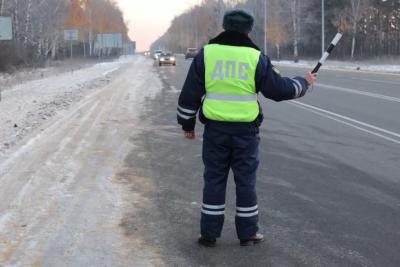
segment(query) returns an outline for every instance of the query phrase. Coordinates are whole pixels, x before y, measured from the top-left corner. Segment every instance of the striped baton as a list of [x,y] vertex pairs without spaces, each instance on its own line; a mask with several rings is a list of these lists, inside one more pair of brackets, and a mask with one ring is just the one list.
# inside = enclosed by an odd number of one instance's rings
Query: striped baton
[[326,52],[325,52],[312,72],[313,73],[317,73],[320,68],[324,63],[329,56],[332,51],[338,43],[342,37],[343,35],[342,33],[338,32],[333,40],[330,45]]

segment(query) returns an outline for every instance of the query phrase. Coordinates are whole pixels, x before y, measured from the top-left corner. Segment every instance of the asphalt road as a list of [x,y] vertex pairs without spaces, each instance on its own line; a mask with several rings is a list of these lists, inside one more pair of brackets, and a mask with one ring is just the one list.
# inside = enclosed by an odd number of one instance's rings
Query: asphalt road
[[[143,131],[133,139],[137,151],[126,161],[139,176],[151,177],[156,190],[149,190],[146,194],[154,208],[142,210],[142,217],[147,219],[149,223],[143,230],[148,244],[156,244],[165,263],[170,266],[400,266],[400,76],[382,74],[321,70],[318,83],[306,97],[298,101],[277,103],[269,100],[261,100],[266,117],[261,130],[261,164],[258,177],[258,191],[260,211],[260,226],[267,239],[265,243],[255,247],[245,248],[239,247],[234,228],[234,183],[230,177],[227,199],[227,210],[223,235],[215,249],[200,248],[196,243],[199,227],[203,167],[201,159],[202,126],[198,124],[195,141],[184,140],[176,123],[176,109],[177,99],[190,64],[179,56],[177,67],[155,67],[163,83],[163,91],[154,99],[147,102],[148,108],[142,119],[154,127]],[[284,76],[303,75],[305,69],[281,67]]]
[[[224,234],[214,249],[198,247],[203,165],[201,160],[202,124],[197,124],[197,140],[186,140],[176,122],[177,100],[191,61],[178,57],[177,66],[154,67],[151,59],[135,56],[124,67],[113,72],[108,83],[50,120],[20,144],[8,152],[7,157],[0,161],[0,266],[264,266],[400,266],[400,120],[400,76],[321,70],[319,84],[306,97],[298,101],[276,103],[268,100],[262,101],[266,119],[261,130],[261,165],[259,169],[258,189],[261,232],[266,235],[267,241],[255,247],[240,247],[234,229],[235,202],[233,178],[229,180]],[[281,68],[285,75],[301,75],[306,70],[295,68]]]

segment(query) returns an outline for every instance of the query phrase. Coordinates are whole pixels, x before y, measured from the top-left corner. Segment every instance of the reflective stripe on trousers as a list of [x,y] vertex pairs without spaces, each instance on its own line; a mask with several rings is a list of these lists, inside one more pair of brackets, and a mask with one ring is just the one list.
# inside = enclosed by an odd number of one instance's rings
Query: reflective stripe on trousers
[[226,134],[206,126],[203,141],[203,159],[205,167],[204,176],[203,202],[201,216],[201,234],[206,237],[211,238],[216,238],[220,237],[224,221],[226,186],[230,168],[233,170],[236,187],[236,212],[235,221],[237,233],[239,239],[248,239],[258,232],[258,211],[256,191],[256,173],[259,161],[258,156],[258,151],[259,139],[258,134],[251,133],[243,135],[236,135]]

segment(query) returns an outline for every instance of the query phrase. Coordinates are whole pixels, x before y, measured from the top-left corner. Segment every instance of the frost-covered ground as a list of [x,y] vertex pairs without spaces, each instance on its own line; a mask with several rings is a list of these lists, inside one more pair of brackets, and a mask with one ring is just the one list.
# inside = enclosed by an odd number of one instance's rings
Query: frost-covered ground
[[89,92],[100,88],[109,82],[110,76],[115,71],[132,60],[132,57],[122,57],[114,62],[100,63],[74,71],[69,71],[62,73],[42,75],[46,77],[37,80],[21,83],[7,88],[3,88],[2,95],[2,99],[0,103],[0,155],[7,149],[13,146],[35,129],[37,129],[58,112],[67,109],[71,104],[80,100]]
[[[378,64],[374,62],[352,62],[329,60],[322,66],[326,69],[341,70],[366,71],[375,72],[396,73],[400,73],[400,62],[397,64]],[[299,67],[314,68],[318,61],[318,60],[313,61],[309,60],[302,60],[295,64],[293,61],[289,61],[283,60],[285,61],[273,61],[273,64],[282,66],[289,65],[292,67]]]
[[[62,74],[69,71],[75,71],[93,66],[95,64],[100,62],[96,59],[81,59],[77,58],[72,60],[68,59],[61,61],[53,61],[49,63],[44,67],[36,68],[25,68],[19,69],[11,73],[0,73],[0,89],[5,90],[13,86],[21,83],[53,76]],[[101,61],[104,62],[104,60]]]
[[[32,120],[43,124],[15,146],[0,155],[0,266],[74,266],[78,267],[93,266],[165,266],[160,255],[160,236],[146,235],[148,223],[157,217],[143,214],[144,210],[155,211],[159,208],[150,197],[157,188],[150,176],[143,176],[132,162],[136,160],[136,155],[147,156],[146,147],[140,148],[142,134],[147,132],[143,128],[152,128],[157,132],[165,130],[165,125],[153,125],[152,119],[142,120],[142,114],[151,114],[148,104],[163,91],[163,84],[158,75],[157,69],[152,66],[152,61],[141,56],[134,56],[123,61],[101,64],[73,73],[32,82],[6,91],[6,99],[0,111],[9,113],[1,119],[8,118],[24,124],[22,128],[26,129],[30,122],[26,119],[29,111]],[[11,121],[5,131],[2,124],[2,133],[13,140],[15,133]],[[36,115],[54,112],[58,114],[47,121]],[[64,110],[65,106],[85,95],[83,99]],[[175,136],[169,130],[166,136]]]

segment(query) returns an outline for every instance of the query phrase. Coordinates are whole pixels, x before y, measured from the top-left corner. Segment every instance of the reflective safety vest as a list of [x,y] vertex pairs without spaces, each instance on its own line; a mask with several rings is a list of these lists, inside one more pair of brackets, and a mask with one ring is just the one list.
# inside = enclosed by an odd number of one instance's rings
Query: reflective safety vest
[[258,62],[259,62],[260,52],[253,48],[231,46],[215,44],[205,45],[204,51],[205,69],[205,83],[206,95],[203,104],[203,113],[206,118],[217,121],[232,122],[252,122],[259,116],[259,108],[255,82],[255,75]]

